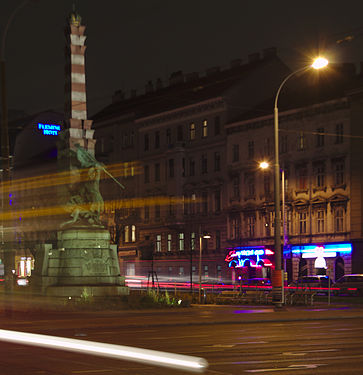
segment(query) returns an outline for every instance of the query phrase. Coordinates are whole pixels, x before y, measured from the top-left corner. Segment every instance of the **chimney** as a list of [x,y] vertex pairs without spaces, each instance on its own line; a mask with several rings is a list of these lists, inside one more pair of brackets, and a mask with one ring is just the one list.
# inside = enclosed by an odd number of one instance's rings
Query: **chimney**
[[255,53],[248,55],[248,63],[251,63],[256,62],[260,60],[260,53],[258,52],[256,53]]
[[242,62],[242,59],[233,59],[235,60],[231,60],[230,65],[230,67],[231,69],[236,68],[240,66],[241,66]]
[[263,50],[263,57],[264,59],[274,57],[278,54],[277,53],[276,47],[269,47],[271,48],[267,48]]
[[185,75],[185,81],[188,82],[195,81],[199,79],[199,73],[197,72],[192,72]]
[[214,67],[213,67],[206,69],[206,75],[209,76],[213,75],[220,72],[220,67],[218,66]]
[[184,83],[184,76],[182,71],[180,70],[181,71],[173,72],[170,76],[169,81],[169,85],[172,86],[177,85],[183,83]]
[[145,86],[145,94],[152,93],[154,90],[153,84],[151,80],[149,80]]
[[163,84],[161,79],[159,77],[156,82],[156,90],[162,89],[163,88]]
[[125,95],[123,91],[120,89],[115,91],[112,97],[112,103],[113,103],[119,102],[125,99]]

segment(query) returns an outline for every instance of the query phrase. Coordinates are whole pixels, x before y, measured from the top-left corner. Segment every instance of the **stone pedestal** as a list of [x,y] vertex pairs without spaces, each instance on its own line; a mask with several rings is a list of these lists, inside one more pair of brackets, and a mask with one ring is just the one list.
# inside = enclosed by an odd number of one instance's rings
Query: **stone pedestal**
[[54,248],[50,245],[43,245],[39,247],[37,254],[35,274],[38,285],[42,293],[50,296],[73,297],[80,297],[85,295],[92,296],[112,296],[128,294],[128,289],[125,285],[124,281],[124,277],[121,277],[117,254],[116,245],[110,245],[110,236],[109,231],[101,227],[76,227],[67,229],[58,232],[58,237],[57,248]]

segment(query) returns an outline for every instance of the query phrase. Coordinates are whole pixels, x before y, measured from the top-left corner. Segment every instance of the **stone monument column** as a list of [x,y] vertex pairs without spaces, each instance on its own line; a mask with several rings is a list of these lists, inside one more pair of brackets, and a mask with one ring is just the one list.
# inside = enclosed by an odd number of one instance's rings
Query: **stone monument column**
[[64,211],[57,235],[57,245],[55,249],[50,245],[40,246],[37,252],[38,256],[36,260],[36,274],[41,276],[40,288],[43,293],[51,296],[68,297],[79,297],[83,295],[100,296],[115,296],[128,293],[128,289],[124,283],[124,277],[121,277],[116,245],[110,245],[110,233],[101,223],[100,218],[104,205],[99,189],[100,176],[103,171],[107,172],[102,164],[95,159],[95,142],[93,138],[92,121],[87,119],[85,65],[85,26],[81,25],[81,18],[74,10],[67,19],[66,34],[66,72],[65,95],[65,118],[69,120],[59,136],[58,149],[58,171],[65,175],[65,183],[58,187],[58,199]]

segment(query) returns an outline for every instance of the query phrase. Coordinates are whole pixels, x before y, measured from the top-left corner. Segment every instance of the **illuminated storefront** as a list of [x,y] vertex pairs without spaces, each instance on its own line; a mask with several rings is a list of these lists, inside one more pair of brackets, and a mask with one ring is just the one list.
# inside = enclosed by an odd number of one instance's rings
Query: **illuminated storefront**
[[243,247],[239,247],[227,248],[228,253],[225,259],[230,269],[232,269],[232,279],[235,279],[237,275],[248,278],[259,277],[269,277],[274,263],[273,259],[274,255],[274,251],[263,246],[247,246]]
[[327,274],[334,280],[335,280],[347,273],[351,273],[351,266],[352,244],[347,242],[345,243],[331,243],[315,244],[293,245],[288,246],[284,251],[284,256],[285,262],[288,258],[291,263],[290,271],[285,267],[286,270],[292,272],[292,278],[295,279],[302,276],[321,274]]

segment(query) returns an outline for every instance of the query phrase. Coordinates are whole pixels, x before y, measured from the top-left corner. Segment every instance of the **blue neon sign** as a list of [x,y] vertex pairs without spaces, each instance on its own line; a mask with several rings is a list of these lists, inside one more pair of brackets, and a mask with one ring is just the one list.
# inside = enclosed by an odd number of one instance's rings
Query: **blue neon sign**
[[258,266],[261,260],[266,266],[272,266],[270,260],[266,259],[260,259],[260,256],[266,256],[275,254],[270,249],[266,249],[263,247],[237,247],[230,249],[227,249],[230,250],[228,254],[225,259],[226,262],[228,262],[229,267],[233,267],[237,268],[244,267],[247,261],[248,261],[251,266]]
[[291,251],[294,254],[301,254],[303,258],[315,258],[321,255],[324,257],[336,257],[337,253],[350,254],[352,253],[352,243],[341,243],[337,244],[331,243],[329,244],[323,244],[319,245],[315,244],[303,245],[292,245],[289,250],[285,250],[283,254],[287,254]]
[[56,136],[61,129],[61,126],[56,124],[48,124],[38,123],[38,130],[41,130],[43,135],[47,135]]

